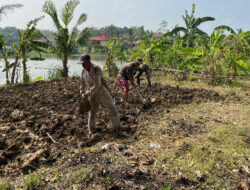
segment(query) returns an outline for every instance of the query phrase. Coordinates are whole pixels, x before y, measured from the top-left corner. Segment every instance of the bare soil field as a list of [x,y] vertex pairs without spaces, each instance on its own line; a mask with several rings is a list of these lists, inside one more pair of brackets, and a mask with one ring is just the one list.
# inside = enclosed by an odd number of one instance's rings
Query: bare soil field
[[[187,88],[174,85],[155,83],[150,91],[141,86],[140,91],[149,104],[143,106],[138,94],[131,90],[129,104],[125,106],[119,102],[121,95],[121,90],[116,81],[109,80],[108,84],[120,115],[122,129],[129,137],[120,138],[113,134],[107,111],[101,106],[97,119],[97,129],[93,139],[88,138],[87,121],[87,115],[79,115],[79,77],[68,79],[60,79],[48,82],[42,81],[27,85],[19,85],[14,87],[0,88],[0,179],[12,181],[12,188],[41,189],[171,189],[209,189],[211,185],[203,173],[194,180],[181,174],[182,167],[171,168],[171,172],[161,168],[164,159],[160,159],[162,163],[158,165],[157,156],[164,153],[156,151],[172,149],[170,144],[174,142],[182,142],[180,147],[172,151],[170,155],[174,152],[174,157],[182,158],[182,154],[188,154],[193,147],[181,140],[188,138],[195,138],[200,135],[207,133],[208,128],[204,127],[206,121],[200,122],[188,122],[180,118],[169,117],[173,109],[187,105],[201,105],[211,101],[217,104],[228,100],[228,95],[221,95],[216,91],[199,88]],[[230,175],[226,172],[223,174],[233,188],[240,188],[239,182],[249,180],[249,173],[243,169],[236,175]],[[163,136],[171,142],[167,144],[159,143],[155,145],[148,145],[152,140],[148,135],[152,135],[156,138]],[[164,116],[168,117],[163,130],[157,129],[157,125],[162,125],[162,120]],[[23,182],[23,178],[38,179],[38,184]],[[246,142],[249,146],[249,137],[245,137]],[[146,143],[147,150],[142,149]],[[153,131],[160,132],[155,136]],[[239,101],[237,98],[231,101]],[[249,155],[245,155],[247,160]],[[144,144],[139,146],[140,142]]]

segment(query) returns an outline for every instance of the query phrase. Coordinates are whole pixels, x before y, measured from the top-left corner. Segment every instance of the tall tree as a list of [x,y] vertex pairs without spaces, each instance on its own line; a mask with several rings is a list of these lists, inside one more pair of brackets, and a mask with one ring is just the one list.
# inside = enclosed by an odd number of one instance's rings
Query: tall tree
[[204,36],[208,37],[208,35],[203,31],[198,28],[202,23],[209,21],[213,21],[216,19],[212,17],[208,17],[196,18],[194,17],[195,9],[195,4],[193,4],[191,14],[189,15],[187,10],[185,10],[185,17],[183,14],[182,17],[185,23],[186,27],[178,27],[174,28],[171,32],[173,35],[180,32],[184,32],[184,41],[186,44],[186,45],[191,47],[194,46],[194,42],[197,34],[199,36]]
[[[62,10],[61,17],[61,22],[59,20],[57,11],[55,5],[51,0],[47,0],[44,4],[43,7],[43,11],[51,17],[55,25],[57,31],[54,33],[55,39],[53,40],[55,40],[53,44],[51,44],[53,50],[57,57],[62,60],[63,69],[62,70],[62,76],[64,77],[68,77],[68,58],[71,56],[72,52],[77,44],[81,45],[85,45],[89,36],[89,30],[90,29],[86,28],[81,31],[78,30],[78,26],[82,24],[86,21],[87,17],[88,16],[84,13],[81,14],[77,22],[73,28],[70,33],[68,26],[69,27],[70,22],[72,21],[75,8],[80,4],[80,0],[70,0],[67,2]],[[61,24],[62,21],[63,25]]]

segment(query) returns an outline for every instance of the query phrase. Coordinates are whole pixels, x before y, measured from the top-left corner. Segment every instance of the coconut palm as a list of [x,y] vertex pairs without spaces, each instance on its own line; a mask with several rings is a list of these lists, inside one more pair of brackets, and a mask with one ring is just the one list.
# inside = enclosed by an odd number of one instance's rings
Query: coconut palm
[[208,36],[206,33],[198,28],[202,23],[209,21],[213,21],[216,19],[212,17],[208,17],[196,18],[194,17],[195,9],[195,4],[193,4],[192,11],[190,15],[188,13],[186,9],[185,12],[185,17],[183,14],[182,17],[185,23],[186,27],[176,27],[171,31],[172,35],[173,35],[180,32],[184,32],[184,40],[186,44],[186,45],[191,47],[194,46],[194,40],[196,39],[196,35],[201,36]]
[[[70,0],[67,2],[62,10],[61,17],[61,22],[59,20],[57,11],[55,5],[51,0],[48,0],[44,3],[43,8],[43,12],[47,13],[52,19],[55,25],[57,31],[54,34],[55,38],[53,44],[51,44],[53,50],[57,57],[62,60],[63,69],[62,70],[62,76],[64,77],[68,77],[68,58],[71,56],[72,52],[76,46],[77,45],[84,45],[88,41],[86,40],[89,36],[89,30],[90,29],[86,28],[81,31],[78,30],[78,26],[85,22],[87,18],[87,15],[83,13],[80,16],[76,24],[72,29],[73,30],[69,31],[69,25],[73,19],[73,15],[75,8],[79,5],[80,1],[78,0]],[[62,21],[63,25],[61,24]]]

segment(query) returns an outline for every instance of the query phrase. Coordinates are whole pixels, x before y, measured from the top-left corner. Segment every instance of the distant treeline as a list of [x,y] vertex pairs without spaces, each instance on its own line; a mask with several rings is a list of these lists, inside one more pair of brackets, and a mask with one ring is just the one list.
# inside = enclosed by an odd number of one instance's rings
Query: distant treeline
[[[139,36],[144,32],[145,32],[144,26],[123,27],[118,27],[113,25],[109,25],[111,26],[108,26],[100,28],[95,28],[93,27],[89,29],[90,34],[88,35],[91,37],[96,36],[102,32],[106,32],[104,33],[108,36],[112,36],[119,39],[120,38],[123,36],[125,36],[130,39],[133,40],[134,37],[135,39],[135,36]],[[3,28],[0,28],[0,35],[1,33],[4,37],[4,38],[6,41],[7,46],[12,46],[13,42],[17,43],[19,39],[18,30],[16,27],[7,27]],[[54,32],[50,30],[40,30],[45,37],[50,40],[54,39],[53,34]]]

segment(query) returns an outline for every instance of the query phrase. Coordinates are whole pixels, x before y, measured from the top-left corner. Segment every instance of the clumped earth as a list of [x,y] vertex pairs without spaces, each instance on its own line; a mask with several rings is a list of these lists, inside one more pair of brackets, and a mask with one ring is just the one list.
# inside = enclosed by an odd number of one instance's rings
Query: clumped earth
[[[5,88],[0,88],[0,177],[9,176],[14,177],[33,170],[43,166],[53,167],[57,160],[62,158],[66,152],[70,152],[73,149],[90,147],[97,143],[106,139],[114,139],[118,138],[113,134],[108,115],[107,110],[100,108],[97,119],[97,128],[96,137],[90,141],[88,136],[87,123],[87,115],[78,115],[80,94],[79,93],[79,77],[70,79],[63,79],[47,82],[41,81],[31,84]],[[116,81],[109,80],[108,84],[110,88],[119,113],[124,132],[137,139],[135,132],[146,127],[144,123],[150,117],[159,115],[163,111],[167,111],[173,107],[182,104],[198,103],[206,101],[218,101],[223,99],[219,94],[213,91],[201,89],[188,89],[159,84],[155,84],[150,91],[145,88],[139,89],[147,102],[146,106],[143,105],[136,91],[130,94],[131,98],[129,104],[124,107],[120,102],[121,90]],[[163,185],[166,178],[171,178],[166,175],[158,175],[154,174],[149,171],[137,171],[132,174],[130,168],[121,166],[111,171],[107,167],[111,163],[109,159],[104,156],[102,151],[92,154],[81,153],[72,158],[67,167],[94,163],[98,162],[103,167],[92,168],[92,178],[84,181],[84,186],[93,188],[103,184],[99,179],[108,178],[115,179],[117,184],[113,184],[108,179],[105,183],[109,189],[132,189],[136,187],[151,189],[157,189]],[[178,123],[172,121],[164,133],[173,135],[172,127],[173,123],[182,132],[184,136],[201,132],[201,128],[192,124]],[[197,185],[184,179],[180,179],[179,181],[175,181],[175,185],[183,187]],[[130,184],[123,182],[128,179],[133,182]],[[62,185],[66,188],[70,183]]]

